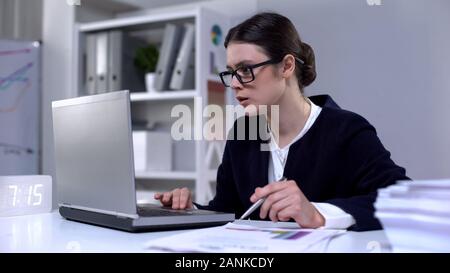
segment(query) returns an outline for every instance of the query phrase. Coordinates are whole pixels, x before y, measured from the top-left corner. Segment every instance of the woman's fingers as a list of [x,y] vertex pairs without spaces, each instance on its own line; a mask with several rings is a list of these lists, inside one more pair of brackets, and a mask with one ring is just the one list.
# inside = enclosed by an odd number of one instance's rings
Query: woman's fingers
[[289,190],[282,190],[273,193],[267,196],[260,209],[260,218],[262,219],[266,218],[268,213],[271,208],[272,205],[277,202],[289,196],[290,193]]
[[164,193],[163,194],[163,198],[162,196],[161,203],[165,206],[170,206],[172,203],[172,192],[166,192]]
[[162,193],[155,193],[154,195],[154,199],[159,200],[162,198]]
[[180,189],[176,188],[178,189],[173,190],[172,193],[173,191],[172,200],[172,209],[179,209],[180,201]]
[[184,209],[189,206],[190,198],[190,192],[187,187],[180,189],[180,200],[179,207],[180,209]]
[[191,193],[187,187],[179,189],[179,188],[169,192],[159,193],[155,193],[154,197],[156,200],[160,200],[161,204],[164,206],[169,206],[173,208],[171,209],[181,209],[192,208],[192,198]]
[[260,199],[268,196],[273,193],[281,190],[289,186],[290,184],[285,181],[279,181],[281,182],[274,183],[270,183],[267,185],[261,188],[262,187],[257,187],[255,190],[254,194],[250,197],[250,201],[254,203],[255,202]]
[[[274,222],[281,221],[285,221],[289,220],[290,219],[290,215],[286,215],[282,214],[281,216],[278,215],[280,211],[281,211],[287,208],[292,205],[292,201],[290,199],[288,195],[287,197],[280,200],[272,204],[271,208],[270,206],[269,216],[270,220],[272,220]],[[287,216],[287,220],[286,219]]]
[[[289,206],[286,207],[282,209],[277,212],[277,218],[281,221],[288,221],[292,218],[294,218],[292,214],[294,210]],[[300,223],[297,221],[296,221],[299,225],[300,227]]]
[[193,204],[192,195],[190,191],[189,193],[189,197],[187,207],[188,209],[192,209],[193,208]]

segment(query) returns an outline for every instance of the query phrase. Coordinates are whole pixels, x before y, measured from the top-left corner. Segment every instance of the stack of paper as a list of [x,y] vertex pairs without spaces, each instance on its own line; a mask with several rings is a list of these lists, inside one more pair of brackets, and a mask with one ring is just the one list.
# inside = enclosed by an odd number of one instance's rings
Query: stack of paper
[[384,189],[379,190],[378,198],[375,204],[376,211],[375,216],[381,221],[394,252],[450,252],[450,180],[430,180],[428,181],[401,181],[396,184]]
[[219,252],[223,253],[228,252],[240,253],[245,252],[269,252],[273,253],[278,252],[320,252],[324,249],[318,249],[317,245],[324,246],[323,243],[335,236],[346,232],[341,230],[324,230],[302,229],[297,226],[295,228],[287,226],[282,228],[274,227],[274,225],[265,226],[260,223],[256,224],[251,223],[247,224],[242,224],[242,222],[233,222],[223,226],[194,230],[150,241],[145,245],[149,251],[156,250],[182,252]]

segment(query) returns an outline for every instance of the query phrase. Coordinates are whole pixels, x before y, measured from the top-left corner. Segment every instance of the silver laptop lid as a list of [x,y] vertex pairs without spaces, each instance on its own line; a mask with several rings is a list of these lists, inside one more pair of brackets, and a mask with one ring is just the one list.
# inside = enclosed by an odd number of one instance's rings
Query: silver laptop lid
[[129,91],[119,91],[102,94],[55,101],[52,104],[55,156],[57,191],[58,203],[65,206],[111,214],[116,214],[136,218],[137,216],[131,124]]

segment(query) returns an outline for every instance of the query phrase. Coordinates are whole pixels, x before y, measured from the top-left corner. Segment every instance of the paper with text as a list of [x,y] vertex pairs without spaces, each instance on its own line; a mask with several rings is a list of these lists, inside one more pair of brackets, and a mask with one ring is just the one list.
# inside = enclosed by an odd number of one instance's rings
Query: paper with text
[[239,223],[229,223],[223,226],[195,230],[153,240],[146,243],[146,248],[149,250],[172,251],[177,252],[272,252],[288,253],[307,252],[320,252],[315,245],[319,244],[323,245],[324,241],[345,232],[344,230],[337,230],[290,228],[271,228],[261,227],[261,224],[257,225],[246,225]]

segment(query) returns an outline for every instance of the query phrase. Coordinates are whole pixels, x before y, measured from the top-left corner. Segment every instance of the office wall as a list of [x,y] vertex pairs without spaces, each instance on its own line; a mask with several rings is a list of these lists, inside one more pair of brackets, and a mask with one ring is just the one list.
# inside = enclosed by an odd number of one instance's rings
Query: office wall
[[369,6],[366,0],[281,0],[277,1],[258,0],[258,11],[269,10],[279,12],[290,18],[295,24],[303,40],[311,45],[316,51],[318,77],[314,84],[305,90],[308,95],[328,93],[343,107],[361,114],[375,126],[382,141],[391,152],[394,160],[407,169],[407,174],[416,179],[435,178],[450,178],[450,34],[450,0],[382,0],[380,6]]
[[[318,77],[315,83],[306,90],[307,94],[329,93],[343,107],[362,114],[377,128],[381,140],[392,153],[394,160],[407,168],[408,174],[414,178],[433,178],[450,177],[450,121],[450,110],[448,106],[450,101],[450,52],[450,39],[447,28],[450,24],[450,2],[446,0],[382,0],[382,6],[368,6],[366,0],[277,0],[227,1],[207,1],[202,4],[224,12],[235,18],[236,23],[250,12],[268,10],[276,11],[286,15],[295,23],[303,39],[314,47],[316,52]],[[54,174],[50,100],[70,96],[72,38],[71,34],[77,13],[75,8],[67,5],[66,1],[44,0],[43,38],[44,42],[43,107],[43,174]]]

